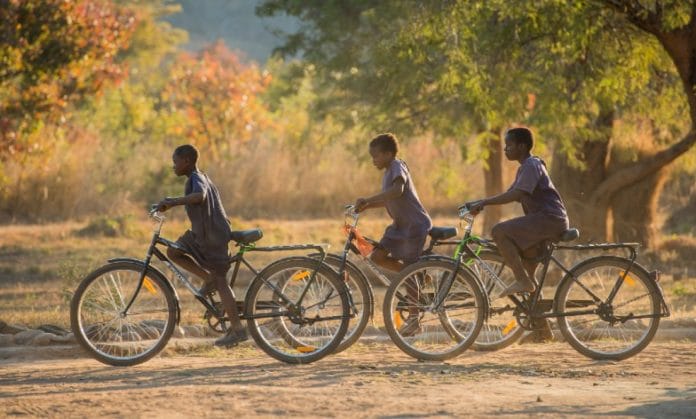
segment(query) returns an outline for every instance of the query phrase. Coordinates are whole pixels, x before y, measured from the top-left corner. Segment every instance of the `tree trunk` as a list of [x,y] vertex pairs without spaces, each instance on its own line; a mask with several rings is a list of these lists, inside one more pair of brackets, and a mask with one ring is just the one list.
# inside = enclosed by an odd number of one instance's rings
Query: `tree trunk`
[[669,172],[668,168],[663,168],[643,181],[620,191],[615,195],[611,205],[613,216],[613,240],[624,242],[636,242],[641,243],[648,248],[655,248],[658,243],[659,229],[657,218],[658,200]]
[[572,164],[565,154],[557,154],[554,158],[552,169],[553,174],[552,178],[566,204],[571,226],[579,228],[584,239],[595,241],[603,241],[609,238],[610,233],[608,227],[608,205],[599,202],[592,198],[592,193],[607,177],[607,168],[611,146],[611,135],[614,116],[614,112],[610,110],[601,114],[596,120],[594,130],[601,135],[591,140],[585,139],[577,139],[578,148],[573,160],[580,162],[584,167],[580,168]]
[[[611,206],[611,211],[613,215],[613,223],[611,227],[613,234],[613,240],[625,242],[638,242],[649,248],[654,248],[658,244],[659,230],[657,218],[659,198],[669,174],[669,167],[665,166],[641,181],[620,190],[612,197]],[[611,167],[619,170],[630,165],[644,165],[649,158],[654,154],[654,150],[643,150],[640,154],[638,163],[627,163],[620,160],[621,153],[613,153]]]
[[[503,182],[503,143],[500,137],[500,130],[490,130],[490,139],[487,143],[488,149],[485,161],[486,167],[484,170],[485,196],[488,197],[502,193],[504,187]],[[493,205],[487,207],[483,212],[484,216],[483,225],[483,231],[487,233],[491,231],[494,225],[500,221],[502,214],[502,208],[498,205]]]

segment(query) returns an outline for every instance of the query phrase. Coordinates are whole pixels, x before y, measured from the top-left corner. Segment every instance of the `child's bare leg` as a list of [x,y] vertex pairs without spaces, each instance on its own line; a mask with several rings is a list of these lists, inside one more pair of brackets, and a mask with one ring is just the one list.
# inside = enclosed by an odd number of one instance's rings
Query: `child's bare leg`
[[535,273],[539,263],[531,259],[538,257],[539,253],[535,247],[522,251],[523,260],[522,258],[522,263],[527,273],[529,278],[534,282],[535,288],[537,284],[535,276]]
[[521,257],[515,244],[501,229],[493,227],[492,235],[500,253],[513,271],[517,282],[508,288],[505,293],[508,294],[520,292],[532,292],[535,288],[534,282],[530,278],[523,265]]
[[529,278],[534,282],[534,283],[536,287],[536,283],[535,274],[538,264],[537,262],[523,260],[522,262],[526,272],[527,272]]
[[239,318],[239,314],[237,309],[235,295],[227,282],[226,273],[217,272],[213,274],[216,285],[219,294],[225,311],[230,319],[231,326],[231,330],[236,331],[244,329]]
[[384,268],[392,271],[397,272],[403,269],[404,264],[398,260],[388,256],[388,252],[386,250],[379,248],[375,248],[373,252],[371,253],[370,258],[375,264]]
[[172,262],[186,270],[205,281],[207,283],[212,281],[210,273],[204,269],[189,255],[177,249],[171,248],[167,248],[167,255]]
[[[396,259],[388,256],[388,252],[385,250],[377,247],[370,256],[370,259],[378,265],[386,269],[397,272],[402,270],[405,266],[405,264]],[[407,293],[409,305],[408,311],[410,316],[415,316],[416,319],[419,314],[419,292],[420,286],[414,278],[411,278],[407,286]]]

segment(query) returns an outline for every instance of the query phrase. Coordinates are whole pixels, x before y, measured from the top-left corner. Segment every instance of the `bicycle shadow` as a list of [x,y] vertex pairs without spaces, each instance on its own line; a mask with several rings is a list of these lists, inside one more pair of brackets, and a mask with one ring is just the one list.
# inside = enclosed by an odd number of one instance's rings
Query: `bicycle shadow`
[[[419,362],[401,354],[394,349],[377,361],[361,361],[360,351],[348,351],[307,365],[289,365],[270,359],[259,350],[250,346],[228,358],[220,357],[207,358],[193,357],[190,363],[181,363],[187,356],[171,356],[161,357],[133,367],[118,367],[104,366],[87,358],[64,359],[64,368],[52,361],[41,361],[17,371],[7,372],[0,377],[0,399],[22,396],[47,396],[65,392],[65,388],[77,387],[90,389],[81,391],[117,391],[122,390],[168,388],[181,386],[212,385],[266,386],[273,385],[279,378],[302,383],[303,388],[319,388],[347,382],[379,380],[413,376],[427,377],[451,375],[466,376],[470,375],[515,374],[524,375],[531,367],[520,367],[509,363],[475,362],[476,357],[454,364],[439,362]],[[56,373],[49,376],[39,373],[49,362]],[[72,368],[73,361],[79,363],[82,368]],[[85,366],[85,362],[94,363],[95,367]]]
[[[288,365],[272,359],[250,344],[212,356],[168,354],[133,367],[108,367],[86,357],[73,357],[69,359],[47,359],[22,364],[17,368],[6,369],[0,376],[0,399],[30,396],[47,396],[64,392],[68,389],[79,392],[96,392],[141,389],[161,389],[177,387],[203,385],[274,386],[279,381],[300,383],[303,388],[319,388],[337,384],[364,385],[376,381],[480,380],[500,378],[524,380],[536,377],[547,378],[588,378],[599,379],[617,376],[635,375],[635,372],[623,373],[625,368],[648,374],[641,360],[631,360],[620,362],[592,361],[573,353],[570,349],[559,358],[559,350],[564,345],[525,345],[499,353],[481,352],[468,352],[449,362],[420,362],[405,355],[392,345],[362,343],[342,353],[330,356],[315,363],[303,365]],[[553,361],[539,359],[540,353],[553,355]],[[533,405],[534,412],[538,413],[550,407]],[[586,407],[578,406],[574,413],[590,412]],[[694,399],[693,389],[681,393]],[[684,353],[670,362],[680,363]],[[646,405],[643,410],[651,413],[653,408]],[[51,374],[44,374],[49,367]],[[636,409],[636,415],[644,412]]]

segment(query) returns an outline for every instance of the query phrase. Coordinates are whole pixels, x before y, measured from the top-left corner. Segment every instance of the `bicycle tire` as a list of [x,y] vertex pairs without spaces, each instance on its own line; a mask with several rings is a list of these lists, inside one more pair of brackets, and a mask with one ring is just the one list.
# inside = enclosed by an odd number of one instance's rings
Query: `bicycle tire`
[[[318,265],[317,261],[308,257],[291,257],[278,261],[267,267],[255,277],[248,289],[245,301],[245,315],[249,332],[259,347],[269,355],[283,362],[294,364],[304,364],[314,362],[335,351],[345,334],[348,327],[349,317],[349,305],[346,287],[335,272],[325,264]],[[276,314],[285,309],[282,304],[277,291],[285,286],[285,295],[294,305],[306,288],[307,292],[302,304],[303,316],[312,317],[310,311],[315,314],[309,325],[299,325],[288,315],[281,316]],[[283,332],[277,327],[281,321],[288,333]],[[313,271],[317,273],[313,284],[309,283]],[[325,321],[317,312],[327,309],[324,315]],[[296,284],[294,289],[288,289],[289,284]],[[324,329],[317,330],[322,324]],[[315,328],[315,323],[322,323]],[[269,316],[264,319],[258,316]]]
[[[470,267],[478,277],[488,296],[490,302],[489,315],[471,349],[479,351],[494,351],[503,349],[517,342],[524,333],[524,329],[518,324],[514,312],[516,306],[509,297],[498,298],[499,294],[503,289],[485,269],[475,262]],[[514,272],[506,265],[502,256],[495,252],[489,251],[483,251],[477,256],[491,267],[494,272],[506,285],[510,285],[514,280]]]
[[[348,329],[343,339],[335,351],[336,354],[347,349],[359,340],[368,324],[372,315],[374,308],[374,295],[372,291],[368,280],[364,273],[352,262],[346,259],[344,281],[352,299],[351,310],[351,314],[356,310],[355,317],[350,318]],[[334,254],[327,254],[324,262],[336,270],[340,267],[342,256]]]
[[164,348],[171,337],[178,319],[178,301],[167,280],[162,274],[153,269],[148,269],[143,285],[125,318],[121,313],[135,291],[144,267],[142,262],[119,261],[104,265],[87,275],[79,285],[71,300],[71,327],[78,343],[89,353],[100,362],[115,366],[130,366],[142,363],[156,355]]
[[[438,289],[444,278],[453,273],[454,262],[438,260],[423,260],[406,267],[392,283],[386,292],[383,311],[385,327],[391,339],[403,352],[416,359],[442,361],[459,355],[473,344],[483,324],[486,314],[486,298],[474,274],[464,266],[459,267],[456,278],[444,302],[454,303],[440,308],[438,313],[431,306]],[[409,311],[409,317],[416,315],[414,310],[418,311],[417,327],[412,335],[408,323],[398,326],[395,321],[403,316],[402,311]],[[456,328],[459,339],[452,338],[450,330]],[[413,302],[412,292],[417,292],[417,302]],[[455,308],[461,308],[461,312],[455,312]],[[422,288],[417,282],[424,281]]]
[[[659,326],[661,309],[661,291],[643,267],[628,259],[615,256],[599,256],[581,262],[570,270],[560,283],[554,299],[554,311],[560,314],[558,322],[561,333],[572,347],[585,356],[598,360],[622,360],[635,355],[644,349],[653,338]],[[628,272],[612,303],[603,307],[592,300],[590,294],[581,288],[580,283],[589,289],[606,304],[610,290],[627,269]],[[594,308],[600,312],[609,313],[610,320],[604,319],[598,314],[581,316],[565,316],[570,312],[579,308]],[[625,320],[612,324],[613,320],[621,318],[616,316],[626,316]],[[633,339],[634,341],[621,345],[620,339]],[[638,318],[634,316],[653,316],[645,318]]]

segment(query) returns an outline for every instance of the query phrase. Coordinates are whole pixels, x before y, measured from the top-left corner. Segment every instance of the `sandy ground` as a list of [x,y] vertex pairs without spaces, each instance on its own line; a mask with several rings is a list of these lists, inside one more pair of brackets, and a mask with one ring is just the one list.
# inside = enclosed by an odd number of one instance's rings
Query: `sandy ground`
[[311,365],[291,366],[273,360],[249,344],[227,351],[199,347],[182,351],[180,343],[171,342],[166,353],[142,365],[126,368],[108,367],[86,357],[75,346],[40,348],[5,348],[0,351],[0,416],[81,417],[110,416],[163,417],[220,416],[350,416],[367,417],[536,416],[553,417],[607,415],[623,417],[696,417],[696,347],[693,343],[655,342],[638,356],[622,362],[596,362],[583,357],[563,343],[517,345],[495,353],[469,352],[447,363],[419,362],[408,357],[388,342],[362,342],[342,354],[332,356]]

